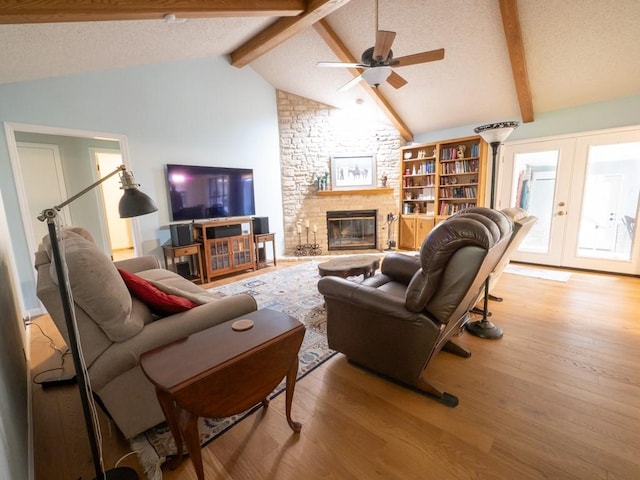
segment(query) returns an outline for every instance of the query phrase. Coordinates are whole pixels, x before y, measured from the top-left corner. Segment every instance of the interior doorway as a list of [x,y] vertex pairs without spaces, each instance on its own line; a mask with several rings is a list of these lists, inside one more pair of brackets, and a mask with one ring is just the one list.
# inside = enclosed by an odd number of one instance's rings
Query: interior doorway
[[626,129],[620,131],[596,132],[573,137],[525,142],[515,142],[504,147],[502,177],[510,187],[502,190],[500,207],[515,206],[524,208],[539,219],[513,258],[525,262],[627,274],[640,274],[640,236],[635,226],[640,204],[640,129]]
[[[106,180],[101,186],[101,198],[103,206],[103,212],[107,226],[107,242],[109,243],[112,260],[120,260],[133,257],[134,253],[133,237],[130,218],[120,218],[118,214],[118,204],[122,194],[118,175]],[[117,169],[122,163],[122,156],[119,150],[90,148],[98,174],[98,178],[102,178]]]
[[[35,252],[42,238],[46,233],[46,224],[35,219],[42,210],[56,205],[90,185],[100,178],[95,158],[91,149],[110,152],[119,155],[118,162],[128,166],[128,151],[125,137],[121,135],[96,132],[89,132],[59,128],[20,124],[4,123],[25,235],[30,252]],[[107,254],[111,253],[110,229],[105,211],[115,211],[115,206],[105,207],[107,201],[100,187],[88,192],[69,205],[61,209],[59,217],[63,225],[79,225],[90,231],[96,242]],[[139,236],[139,227],[136,221],[127,220],[127,253],[138,248],[136,240]],[[118,198],[122,195],[117,186]],[[106,173],[116,170],[107,168]],[[25,150],[25,145],[29,145],[29,151]],[[114,176],[117,185],[119,180]]]

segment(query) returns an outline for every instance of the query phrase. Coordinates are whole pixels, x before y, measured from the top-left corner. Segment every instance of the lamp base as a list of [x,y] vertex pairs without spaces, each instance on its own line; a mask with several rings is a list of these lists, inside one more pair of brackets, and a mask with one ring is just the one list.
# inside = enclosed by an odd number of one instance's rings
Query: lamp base
[[[139,478],[136,471],[128,467],[116,467],[118,468],[111,469],[105,472],[104,480],[138,480]],[[101,480],[96,477],[94,480]]]
[[483,319],[475,322],[470,322],[465,325],[466,330],[470,333],[481,338],[490,339],[498,339],[502,338],[503,334],[502,329],[491,322],[487,320]]

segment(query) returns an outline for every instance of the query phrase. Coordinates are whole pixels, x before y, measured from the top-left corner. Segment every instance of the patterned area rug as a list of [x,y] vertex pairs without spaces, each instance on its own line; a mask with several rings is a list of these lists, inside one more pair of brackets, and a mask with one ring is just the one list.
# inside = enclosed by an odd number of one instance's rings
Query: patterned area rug
[[[317,290],[318,272],[318,262],[312,261],[210,289],[209,291],[221,296],[228,296],[240,293],[250,293],[256,300],[259,308],[268,308],[286,313],[299,320],[306,326],[306,331],[299,355],[298,380],[327,360],[335,353],[328,348],[326,338],[326,315],[323,298]],[[163,423],[132,439],[131,447],[138,455],[141,464],[149,480],[162,480],[161,465],[167,457],[176,454],[175,444],[167,426]],[[199,429],[201,445],[205,446],[237,423],[259,409],[259,405],[249,410],[231,417],[218,419],[199,419]],[[284,391],[284,380],[268,398],[272,398]]]

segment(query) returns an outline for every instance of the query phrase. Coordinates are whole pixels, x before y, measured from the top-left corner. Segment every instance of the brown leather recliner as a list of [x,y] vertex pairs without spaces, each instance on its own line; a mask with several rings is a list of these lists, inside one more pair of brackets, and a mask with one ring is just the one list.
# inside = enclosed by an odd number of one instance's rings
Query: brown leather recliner
[[482,290],[484,282],[502,255],[512,233],[512,223],[507,216],[498,211],[485,208],[475,208],[473,213],[462,212],[438,224],[423,242],[418,257],[393,253],[386,256],[382,264],[381,273],[358,283],[336,277],[322,277],[318,283],[318,289],[325,299],[327,310],[327,333],[329,347],[346,355],[350,361],[400,382],[423,390],[448,406],[455,406],[459,402],[456,397],[433,386],[423,377],[431,359],[442,349],[467,357],[470,352],[452,341],[450,337],[460,331],[469,318],[469,312]]

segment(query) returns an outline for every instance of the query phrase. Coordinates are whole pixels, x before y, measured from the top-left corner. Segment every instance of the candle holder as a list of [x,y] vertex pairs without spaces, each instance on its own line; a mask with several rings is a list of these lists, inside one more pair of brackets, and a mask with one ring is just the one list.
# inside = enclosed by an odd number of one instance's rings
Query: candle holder
[[319,255],[323,252],[320,247],[317,243],[316,233],[314,230],[313,235],[314,239],[313,243],[309,243],[309,228],[307,225],[306,230],[306,243],[304,244],[301,243],[301,232],[298,232],[298,244],[294,253],[295,256],[315,256]]

